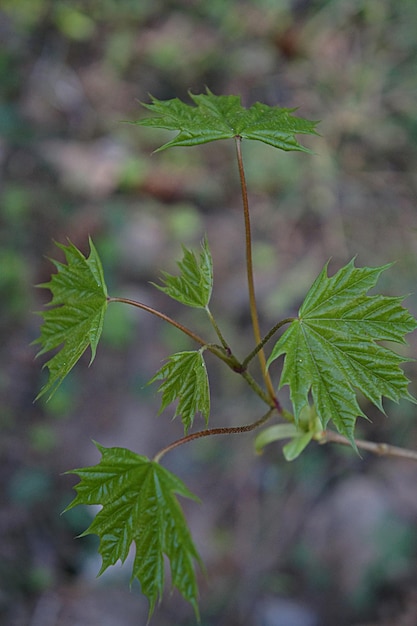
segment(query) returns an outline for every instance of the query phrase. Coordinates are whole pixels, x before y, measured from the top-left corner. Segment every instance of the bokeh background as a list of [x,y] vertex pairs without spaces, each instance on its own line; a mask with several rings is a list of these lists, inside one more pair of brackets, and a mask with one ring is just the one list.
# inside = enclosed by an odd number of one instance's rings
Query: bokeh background
[[[86,356],[49,403],[33,401],[45,379],[32,342],[39,334],[39,311],[49,295],[33,286],[48,280],[53,267],[47,257],[60,257],[54,241],[65,243],[67,237],[86,252],[90,234],[102,257],[110,293],[138,299],[161,309],[204,334],[205,318],[179,307],[152,286],[162,269],[173,272],[183,244],[196,247],[206,232],[214,257],[215,283],[212,307],[237,355],[244,355],[252,346],[245,282],[242,214],[232,141],[151,154],[170,135],[122,123],[145,114],[138,103],[150,97],[187,99],[189,90],[199,94],[208,86],[215,94],[240,94],[246,106],[256,101],[299,109],[300,116],[321,121],[321,137],[304,139],[316,155],[280,152],[256,142],[243,144],[252,210],[257,287],[263,330],[296,311],[314,277],[329,258],[332,272],[357,254],[357,265],[397,262],[380,280],[386,295],[410,294],[406,305],[417,314],[417,120],[417,5],[414,0],[96,0],[3,0],[0,9],[0,424],[1,428],[0,623],[5,626],[136,626],[147,623],[147,603],[135,586],[129,591],[129,565],[95,579],[100,566],[95,538],[73,539],[91,522],[91,512],[82,508],[60,515],[73,496],[74,477],[62,474],[69,469],[96,463],[100,459],[92,439],[106,446],[121,445],[149,456],[182,433],[170,410],[159,416],[156,387],[145,385],[169,353],[191,346],[178,332],[146,314],[116,304],[110,307],[97,359],[89,369]],[[415,626],[417,622],[417,489],[416,464],[355,454],[337,447],[311,445],[296,463],[285,463],[279,444],[270,446],[260,458],[254,454],[252,436],[205,440],[168,454],[165,465],[178,474],[203,502],[184,504],[191,529],[208,571],[201,579],[201,626]],[[238,378],[208,358],[212,395],[212,426],[253,422],[264,410]],[[386,404],[387,417],[363,404],[372,421],[357,424],[360,437],[417,448],[416,408],[410,404]],[[195,623],[191,608],[176,594],[167,594],[152,624],[189,626]],[[411,336],[405,355],[416,356],[417,337]],[[416,364],[406,364],[409,377],[417,381]]]

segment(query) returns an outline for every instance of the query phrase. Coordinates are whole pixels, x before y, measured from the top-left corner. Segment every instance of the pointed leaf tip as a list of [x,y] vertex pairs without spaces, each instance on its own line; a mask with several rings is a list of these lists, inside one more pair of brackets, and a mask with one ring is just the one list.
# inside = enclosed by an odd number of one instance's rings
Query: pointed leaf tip
[[104,316],[107,306],[107,291],[101,261],[92,240],[90,239],[90,253],[87,259],[70,241],[68,245],[56,244],[64,253],[66,262],[52,261],[57,269],[57,273],[53,274],[50,281],[39,286],[50,290],[52,297],[47,308],[39,313],[43,318],[40,335],[33,343],[41,346],[37,356],[57,349],[54,356],[43,366],[49,369],[49,379],[38,394],[36,400],[45,394],[49,394],[48,400],[53,394],[89,346],[91,350],[90,364],[94,360],[104,321]]
[[339,432],[348,438],[354,448],[354,430],[357,417],[366,417],[357,401],[356,392],[360,391],[366,398],[383,412],[383,397],[398,402],[401,398],[416,402],[407,389],[409,382],[400,366],[407,359],[377,342],[386,341],[405,343],[404,336],[417,327],[417,322],[401,304],[402,298],[366,295],[389,265],[373,268],[368,267],[356,268],[353,259],[330,278],[325,267],[313,284],[300,308],[298,317],[276,343],[268,361],[268,366],[281,355],[285,355],[280,384],[289,386],[296,419],[298,419],[311,394],[318,415],[324,428],[331,419]]
[[177,263],[181,273],[177,277],[164,271],[162,276],[163,286],[155,284],[153,285],[173,299],[181,303],[194,308],[207,308],[211,297],[213,284],[213,264],[207,238],[204,238],[201,244],[201,251],[199,257],[192,251],[183,246],[183,258]]
[[294,109],[281,108],[277,106],[270,106],[257,102],[248,108],[242,107],[240,95],[216,96],[207,87],[205,95],[188,93],[194,105],[187,104],[176,98],[165,101],[161,101],[151,96],[151,103],[142,105],[154,115],[134,122],[139,125],[165,129],[179,132],[175,138],[160,147],[157,151],[176,146],[192,146],[218,140],[239,137],[246,139],[256,140],[286,151],[294,150],[307,152],[311,151],[299,143],[295,137],[299,134],[318,135],[316,128],[318,122],[306,120],[293,115]]
[[196,414],[200,412],[204,418],[207,426],[210,412],[210,395],[208,377],[202,351],[185,351],[171,355],[166,363],[149,382],[149,385],[157,380],[164,379],[158,389],[162,394],[160,413],[173,402],[178,401],[174,417],[181,416],[185,434],[192,425]]
[[102,564],[99,575],[119,561],[125,562],[133,543],[135,550],[131,579],[138,578],[142,591],[149,601],[149,617],[162,596],[165,580],[164,554],[168,557],[173,585],[193,607],[198,618],[198,592],[194,563],[202,564],[190,534],[176,495],[199,501],[178,477],[156,463],[125,448],[106,448],[96,444],[103,458],[94,466],[71,471],[79,477],[81,481],[74,487],[78,495],[66,510],[79,504],[90,505],[101,505],[101,509],[82,535],[95,534],[100,538],[99,552],[102,558]]

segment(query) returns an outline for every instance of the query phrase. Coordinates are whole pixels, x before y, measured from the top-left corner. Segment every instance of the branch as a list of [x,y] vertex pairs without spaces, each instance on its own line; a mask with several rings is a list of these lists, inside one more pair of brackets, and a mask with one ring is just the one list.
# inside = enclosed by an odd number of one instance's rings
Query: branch
[[[259,345],[261,342],[261,338],[257,308],[256,302],[253,271],[252,250],[252,242],[250,218],[249,206],[247,188],[241,148],[241,137],[236,135],[235,140],[237,158],[241,187],[244,214],[245,236],[246,263],[248,287],[250,310],[255,341]],[[266,358],[262,346],[257,352],[263,376],[267,390],[277,409],[281,414],[282,408],[276,396],[268,370],[266,368]]]
[[195,333],[178,322],[174,320],[165,314],[153,308],[138,301],[122,297],[108,297],[107,300],[109,302],[117,302],[127,304],[139,308],[148,312],[156,316],[172,325],[187,335],[202,346],[206,346],[207,342]]
[[227,364],[232,371],[241,375],[247,383],[264,402],[268,405],[282,413],[282,410],[276,406],[276,402],[267,395],[250,374],[246,370],[234,355],[230,353],[230,349],[212,344],[206,343],[204,339],[189,329],[165,314],[149,306],[137,301],[121,297],[108,297],[107,302],[117,302],[127,304],[146,311],[152,314],[173,326],[191,338]]
[[208,306],[206,306],[205,310],[214,329],[220,341],[222,346],[226,352],[226,353],[231,354],[231,352],[230,348],[223,335],[217,323]]
[[[377,443],[369,441],[355,439],[356,446],[359,448],[380,456],[384,456],[400,458],[417,461],[417,451],[415,451],[384,443]],[[318,435],[317,440],[320,444],[335,443],[351,447],[351,442],[343,436],[333,431],[325,430]]]
[[235,371],[241,371],[236,368],[236,361],[231,355],[225,354],[222,347],[207,343],[203,338],[167,315],[141,302],[122,297],[108,297],[107,302],[117,302],[127,304],[146,311],[170,324],[188,336],[197,343],[211,352],[226,363],[229,367]]
[[264,346],[281,327],[286,324],[292,322],[297,318],[289,317],[277,323],[267,334],[247,357],[242,361],[242,366],[246,368],[249,363]]
[[162,457],[168,452],[179,446],[199,438],[210,436],[219,435],[241,434],[242,433],[249,432],[259,427],[267,421],[275,410],[275,407],[269,409],[267,413],[254,422],[246,425],[233,427],[223,427],[208,429],[194,433],[193,433],[175,441],[161,450],[154,456],[153,461],[159,463]]

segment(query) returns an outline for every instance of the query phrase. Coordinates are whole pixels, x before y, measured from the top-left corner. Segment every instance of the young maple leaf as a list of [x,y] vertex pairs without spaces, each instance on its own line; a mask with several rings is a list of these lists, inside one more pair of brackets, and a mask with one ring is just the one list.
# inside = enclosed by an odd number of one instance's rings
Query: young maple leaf
[[201,351],[185,351],[171,355],[166,363],[149,382],[150,384],[160,379],[165,379],[157,390],[162,393],[160,413],[170,404],[178,399],[178,404],[173,418],[180,415],[184,426],[184,430],[186,434],[192,425],[197,411],[202,414],[207,425],[210,411],[210,397],[207,371]]
[[357,389],[383,412],[382,398],[387,398],[397,402],[402,398],[417,402],[407,389],[409,382],[399,364],[409,360],[380,345],[375,341],[391,341],[405,344],[404,335],[417,328],[417,322],[401,304],[403,298],[365,295],[376,283],[380,274],[390,266],[355,268],[353,260],[328,279],[326,265],[312,286],[299,311],[299,315],[276,343],[268,361],[268,366],[281,355],[286,354],[279,387],[288,384],[297,422],[304,407],[308,406],[308,398],[311,393],[317,414],[324,428],[331,419],[339,432],[347,437],[354,446],[354,428],[357,417],[366,417],[357,402],[356,393]]
[[98,343],[102,332],[104,317],[107,306],[107,290],[100,258],[90,238],[90,254],[87,259],[71,242],[68,246],[56,244],[65,254],[66,264],[52,260],[58,271],[48,283],[42,283],[39,287],[50,289],[52,296],[47,309],[39,314],[43,317],[40,336],[32,343],[42,345],[37,357],[59,347],[59,351],[43,366],[49,368],[49,379],[38,394],[37,399],[46,393],[51,397],[66,376],[89,346],[91,350],[90,364],[94,360]]
[[176,146],[192,146],[218,140],[238,137],[260,141],[286,151],[296,150],[310,152],[295,139],[296,134],[308,134],[317,135],[315,128],[318,122],[310,121],[291,115],[295,109],[282,108],[257,102],[248,109],[242,107],[240,96],[216,96],[208,88],[205,94],[189,94],[196,106],[188,105],[177,98],[165,101],[151,97],[152,103],[142,105],[153,113],[154,117],[141,119],[132,123],[144,126],[160,128],[179,132],[176,137],[162,146],[157,151]]
[[177,263],[181,272],[179,276],[174,276],[166,272],[162,273],[163,286],[153,283],[158,289],[177,301],[194,308],[205,308],[208,306],[211,296],[213,284],[213,263],[207,239],[204,239],[201,245],[202,250],[198,259],[194,252],[183,246],[183,259]]
[[198,591],[193,561],[201,564],[199,555],[194,545],[183,514],[175,494],[198,501],[180,479],[158,464],[125,448],[107,448],[95,443],[103,458],[95,466],[73,470],[67,473],[77,475],[81,480],[75,487],[77,495],[65,511],[81,504],[102,506],[92,523],[80,536],[95,534],[100,538],[99,552],[103,558],[99,575],[119,560],[124,564],[133,543],[136,547],[131,579],[138,578],[142,591],[149,601],[149,617],[162,594],[164,586],[164,553],[169,559],[173,585],[193,607],[198,618]]

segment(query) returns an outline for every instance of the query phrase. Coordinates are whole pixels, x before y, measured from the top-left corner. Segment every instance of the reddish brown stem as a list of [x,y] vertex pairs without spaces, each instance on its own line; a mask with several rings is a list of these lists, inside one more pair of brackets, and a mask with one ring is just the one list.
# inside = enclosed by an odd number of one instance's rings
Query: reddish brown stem
[[243,433],[252,431],[266,422],[275,410],[275,408],[271,408],[267,413],[253,423],[241,426],[231,427],[219,427],[196,432],[186,436],[173,442],[161,450],[154,456],[153,461],[159,463],[162,457],[167,453],[179,446],[200,438],[205,437],[219,435],[242,434]]
[[[252,241],[250,217],[247,187],[242,155],[241,144],[241,137],[236,135],[235,140],[238,165],[241,187],[242,198],[244,214],[245,234],[246,263],[249,301],[252,324],[255,340],[258,346],[261,342],[261,336],[257,309],[255,293],[253,270],[252,249]],[[264,381],[269,395],[273,401],[275,406],[281,414],[282,408],[276,396],[266,365],[266,359],[262,347],[258,352],[258,356]]]
[[[226,363],[232,370],[241,375],[248,384],[267,405],[272,406],[272,400],[268,397],[264,391],[259,385],[230,351],[226,353],[225,349],[220,346],[209,344],[201,337],[175,320],[163,313],[149,306],[137,301],[121,297],[108,297],[107,302],[117,302],[131,305],[135,307],[146,311],[169,323],[205,348]],[[273,407],[276,408],[275,403],[273,403]]]
[[198,343],[202,346],[208,346],[207,342],[202,338],[198,335],[192,331],[175,320],[171,318],[165,314],[149,306],[137,301],[126,298],[120,297],[108,297],[107,300],[109,302],[118,302],[128,304],[146,311],[156,316],[172,325]]

